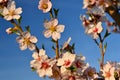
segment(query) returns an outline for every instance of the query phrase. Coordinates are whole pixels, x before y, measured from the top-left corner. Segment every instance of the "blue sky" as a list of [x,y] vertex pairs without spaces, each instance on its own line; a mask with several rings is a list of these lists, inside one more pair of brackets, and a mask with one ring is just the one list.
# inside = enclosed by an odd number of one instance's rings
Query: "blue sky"
[[[92,38],[84,33],[84,30],[82,26],[82,23],[79,18],[80,14],[84,14],[85,12],[86,11],[82,9],[83,3],[82,5],[82,0],[52,0],[53,6],[54,8],[58,8],[60,9],[58,17],[59,23],[60,24],[64,24],[65,26],[65,30],[62,34],[59,43],[61,45],[70,37],[72,37],[72,40],[70,44],[75,43],[75,50],[77,54],[81,54],[82,52],[82,55],[86,56],[86,62],[89,62],[91,66],[96,67],[98,70],[99,66],[98,59],[100,58],[100,54],[99,50],[97,46],[92,39]],[[31,54],[32,56],[32,52],[28,50],[22,51],[19,49],[19,45],[16,41],[16,35],[8,35],[5,31],[8,27],[12,27],[12,25],[8,22],[3,19],[0,18],[0,76],[1,80],[48,80],[50,79],[45,79],[39,78],[39,77],[36,73],[31,71],[30,66],[30,64],[29,64],[32,59]],[[44,18],[48,18],[49,16],[49,14],[43,14],[43,12],[39,10],[38,9],[38,4],[39,0],[15,0],[18,7],[20,7],[20,5],[23,9],[22,17],[22,22],[21,24],[23,28],[28,25],[30,25],[31,33],[31,34],[35,35],[38,39],[39,40],[37,44],[38,47],[41,48],[41,45],[44,44],[47,51],[46,51],[49,56],[54,56],[54,52],[51,48],[51,47],[53,44],[50,40],[45,38],[42,33],[44,29],[43,24],[43,22]],[[120,34],[113,34],[107,38],[106,41],[108,44],[107,51],[105,57],[105,61],[107,60],[118,61],[120,62],[120,38]]]

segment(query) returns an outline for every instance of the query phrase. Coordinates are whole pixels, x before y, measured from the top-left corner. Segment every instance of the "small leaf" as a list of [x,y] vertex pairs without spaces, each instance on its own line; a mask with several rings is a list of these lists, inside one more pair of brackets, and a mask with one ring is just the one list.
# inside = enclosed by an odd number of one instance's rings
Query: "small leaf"
[[107,45],[107,41],[105,45],[104,43],[104,52],[106,52]]
[[104,39],[110,35],[112,33],[108,33],[108,30],[106,30],[106,32],[103,39]]
[[3,16],[0,12],[0,17],[4,17]]
[[51,49],[56,50],[54,46],[51,47],[53,48]]
[[73,66],[71,66],[65,69],[69,70],[73,71],[72,72],[76,70],[77,69]]
[[56,41],[54,39],[50,40],[54,43],[56,43]]
[[55,9],[54,7],[53,11],[54,9],[55,18],[57,18],[59,9]]
[[20,33],[18,33],[18,30],[13,29],[9,30],[13,33],[18,34],[16,35],[20,35]]
[[114,76],[115,80],[119,80],[119,76],[117,72],[114,72]]
[[71,47],[73,51],[75,48],[75,43],[73,43]]
[[33,71],[35,71],[37,70],[33,67],[31,67],[32,72]]
[[44,44],[42,44],[42,49],[46,50],[45,49]]
[[28,32],[30,32],[30,26],[27,26],[25,27]]

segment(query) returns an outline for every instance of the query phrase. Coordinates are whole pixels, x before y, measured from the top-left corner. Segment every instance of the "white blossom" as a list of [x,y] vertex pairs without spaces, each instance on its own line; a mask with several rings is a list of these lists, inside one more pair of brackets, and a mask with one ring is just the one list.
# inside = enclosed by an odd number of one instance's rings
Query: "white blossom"
[[4,19],[9,20],[15,19],[19,19],[20,17],[21,12],[22,14],[22,8],[18,7],[20,8],[16,8],[15,1],[10,1],[7,6],[8,7],[4,7],[2,13],[2,14],[4,17]]
[[27,49],[28,48],[31,50],[35,50],[36,46],[35,47],[35,43],[37,43],[37,38],[34,36],[30,36],[32,35],[28,32],[23,32],[22,35],[18,36],[16,39],[19,44],[20,44],[20,49],[23,50]]
[[48,38],[52,36],[52,39],[56,40],[55,41],[59,39],[60,39],[61,35],[59,34],[62,33],[64,31],[64,27],[66,26],[62,25],[58,25],[58,20],[56,19],[54,19],[50,21],[46,21],[44,24],[44,27],[47,29],[44,31],[44,35],[47,39]]

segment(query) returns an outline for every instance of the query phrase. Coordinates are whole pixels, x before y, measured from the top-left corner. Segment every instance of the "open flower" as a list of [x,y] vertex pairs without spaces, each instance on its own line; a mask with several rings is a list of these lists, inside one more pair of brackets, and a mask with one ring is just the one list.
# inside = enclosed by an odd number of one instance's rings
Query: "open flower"
[[57,64],[57,66],[61,66],[61,73],[64,73],[66,70],[66,68],[70,67],[75,60],[76,55],[74,54],[72,54],[68,52],[67,52],[63,54],[62,58],[59,58]]
[[89,67],[89,64],[87,63],[85,63],[85,57],[83,56],[76,56],[76,58],[73,64],[76,68],[78,73],[80,74],[83,73],[84,70],[88,67]]
[[15,19],[19,19],[20,17],[21,12],[22,14],[22,8],[16,8],[15,2],[13,1],[12,1],[8,3],[7,7],[4,7],[2,13],[2,14],[4,17],[4,19],[9,20]]
[[84,72],[84,75],[90,79],[87,80],[91,80],[95,78],[96,78],[96,69],[92,67],[88,67]]
[[38,54],[38,52],[34,52],[32,55],[33,59],[30,63],[31,67],[32,68],[36,70],[38,70],[40,67],[40,65],[43,60],[47,60],[48,58],[48,57],[45,52],[45,50],[41,49],[40,49]]
[[108,63],[104,65],[102,70],[100,70],[104,73],[102,74],[105,78],[105,80],[115,80],[114,76],[115,68],[116,67],[112,66],[114,65],[109,62],[106,62]]
[[98,38],[98,34],[100,34],[101,33],[103,29],[101,24],[103,23],[99,22],[98,21],[97,25],[93,25],[93,27],[89,28],[87,32],[89,34],[94,38],[92,39],[97,39]]
[[28,48],[31,50],[35,50],[36,46],[35,47],[35,43],[37,43],[37,38],[34,36],[30,36],[32,35],[28,32],[23,32],[21,35],[16,38],[17,41],[20,45],[20,49],[23,50],[27,49]]
[[38,7],[41,11],[42,9],[44,13],[45,13],[49,12],[52,7],[52,4],[50,0],[40,0],[39,3]]
[[52,71],[53,73],[52,68],[56,62],[56,60],[46,59],[44,61],[43,57],[40,65],[39,66],[39,70],[38,68],[37,72],[40,77],[49,76],[49,77],[53,75]]
[[60,33],[64,31],[64,27],[66,26],[62,25],[58,25],[58,20],[56,19],[52,19],[51,21],[47,21],[44,23],[44,27],[47,29],[44,31],[44,35],[47,39],[48,38],[52,36],[52,39],[56,40],[55,41],[61,38],[59,37],[61,36]]

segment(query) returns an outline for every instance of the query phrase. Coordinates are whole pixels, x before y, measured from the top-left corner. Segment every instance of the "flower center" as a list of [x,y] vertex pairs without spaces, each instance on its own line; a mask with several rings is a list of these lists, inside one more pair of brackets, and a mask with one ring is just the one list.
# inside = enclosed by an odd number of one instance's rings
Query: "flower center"
[[64,61],[64,66],[69,66],[71,62],[69,59]]
[[35,60],[40,61],[41,60],[40,56],[37,56],[39,57]]
[[9,11],[9,15],[12,16],[14,15],[14,10],[10,10],[12,11]]
[[24,38],[24,44],[25,42],[28,46],[30,44],[30,40],[28,38]]
[[98,28],[96,28],[92,31],[95,33],[99,32],[98,31]]
[[42,62],[42,65],[41,63],[42,67],[41,68],[45,70],[49,68],[51,66],[46,62]]
[[48,8],[48,4],[45,4],[45,2],[42,6],[43,9],[47,9]]
[[93,72],[91,69],[89,72],[88,70],[88,74],[91,78],[92,77],[94,73]]
[[76,66],[78,68],[82,68],[82,62],[81,62],[78,60],[77,59]]
[[69,75],[68,80],[75,80],[75,77],[74,76],[70,76]]
[[56,30],[55,26],[51,26],[50,29],[52,32],[56,31]]
[[110,71],[106,72],[105,73],[107,78],[111,77],[111,75]]

